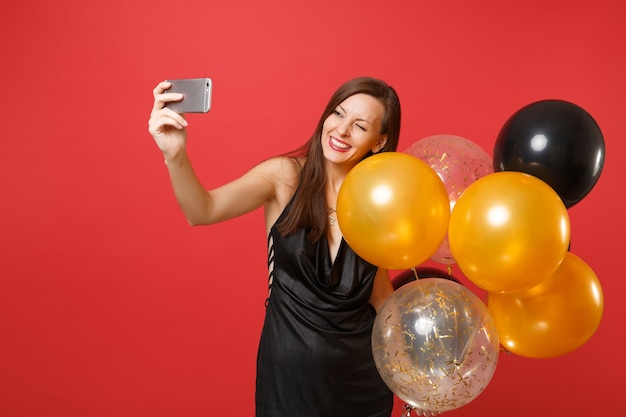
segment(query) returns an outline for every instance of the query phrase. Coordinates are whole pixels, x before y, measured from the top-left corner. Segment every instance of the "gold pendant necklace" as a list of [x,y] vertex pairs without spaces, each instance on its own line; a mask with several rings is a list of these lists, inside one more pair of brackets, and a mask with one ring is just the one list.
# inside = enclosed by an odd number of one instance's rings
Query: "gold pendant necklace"
[[330,226],[335,226],[336,222],[336,217],[333,217],[332,214],[337,212],[335,211],[337,210],[330,208],[328,208],[328,222]]

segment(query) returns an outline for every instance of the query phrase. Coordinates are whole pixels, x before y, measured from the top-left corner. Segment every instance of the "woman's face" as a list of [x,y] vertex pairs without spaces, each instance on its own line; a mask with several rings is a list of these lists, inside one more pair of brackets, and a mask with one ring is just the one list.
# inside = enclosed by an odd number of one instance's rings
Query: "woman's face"
[[323,124],[321,140],[324,155],[327,160],[334,163],[356,165],[369,151],[378,152],[385,144],[387,137],[380,134],[385,111],[382,103],[375,98],[366,94],[356,94],[349,97],[341,103],[337,107],[326,119]]

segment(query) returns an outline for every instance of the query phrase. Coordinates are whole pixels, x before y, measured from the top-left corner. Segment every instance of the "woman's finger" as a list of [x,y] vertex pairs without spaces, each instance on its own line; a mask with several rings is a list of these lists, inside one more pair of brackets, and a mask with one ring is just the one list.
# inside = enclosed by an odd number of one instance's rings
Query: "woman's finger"
[[161,94],[165,91],[171,87],[171,83],[167,81],[161,81],[153,90],[153,94],[156,99],[156,96],[160,94]]
[[171,87],[171,82],[163,81],[156,86],[153,90],[154,103],[153,108],[153,112],[164,108],[167,102],[172,102],[181,101],[184,97],[184,95],[179,93],[169,93],[165,92]]
[[163,108],[162,111],[150,118],[148,123],[149,125],[149,130],[151,134],[155,135],[163,133],[165,127],[169,126],[176,129],[182,129],[188,125],[187,121],[179,114],[170,110],[171,109]]

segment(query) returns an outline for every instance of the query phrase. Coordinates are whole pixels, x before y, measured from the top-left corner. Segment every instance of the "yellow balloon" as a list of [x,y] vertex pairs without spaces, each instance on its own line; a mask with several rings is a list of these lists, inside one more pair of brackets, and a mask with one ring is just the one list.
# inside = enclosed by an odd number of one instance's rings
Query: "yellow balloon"
[[601,320],[604,305],[602,288],[594,271],[581,259],[575,255],[567,253],[562,263],[553,275],[538,285],[523,292],[506,294],[488,293],[487,304],[494,319],[501,344],[509,351],[518,355],[531,358],[546,358],[560,356],[575,350],[584,344],[595,332]]
[[446,235],[450,212],[449,199],[444,185],[433,169],[424,162],[413,156],[397,152],[386,152],[371,156],[362,161],[348,173],[338,193],[337,206],[337,220],[345,240],[360,257],[372,264],[387,269],[408,269],[425,261],[435,252]]
[[536,285],[554,273],[567,251],[570,238],[570,224],[567,209],[558,195],[548,184],[533,176],[520,172],[505,171],[490,174],[479,179],[470,185],[458,199],[451,213],[448,235],[451,251],[461,271],[477,286],[490,292],[509,292],[520,291]]

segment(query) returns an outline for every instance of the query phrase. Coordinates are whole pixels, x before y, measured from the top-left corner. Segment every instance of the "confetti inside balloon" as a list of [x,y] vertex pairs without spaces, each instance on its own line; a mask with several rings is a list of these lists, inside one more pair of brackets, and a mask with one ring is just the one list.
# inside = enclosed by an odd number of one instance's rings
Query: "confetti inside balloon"
[[[451,211],[460,196],[466,188],[478,179],[494,172],[492,158],[477,144],[460,136],[440,134],[427,137],[416,142],[405,149],[404,153],[412,155],[425,162],[435,171],[442,181],[448,194]],[[430,257],[434,261],[445,264],[454,264],[455,260],[450,248],[447,236],[446,236],[435,253]]]
[[484,303],[465,286],[439,277],[407,283],[394,292],[379,311],[373,327],[372,340],[373,356],[380,375],[389,388],[402,400],[416,408],[433,412],[449,411],[466,405],[479,395],[487,386],[495,372],[499,351],[499,343],[493,319]]

